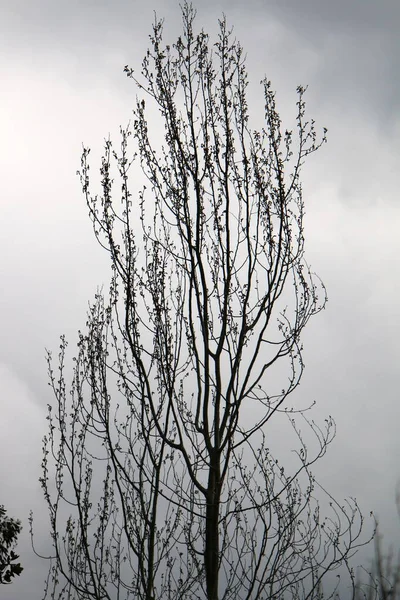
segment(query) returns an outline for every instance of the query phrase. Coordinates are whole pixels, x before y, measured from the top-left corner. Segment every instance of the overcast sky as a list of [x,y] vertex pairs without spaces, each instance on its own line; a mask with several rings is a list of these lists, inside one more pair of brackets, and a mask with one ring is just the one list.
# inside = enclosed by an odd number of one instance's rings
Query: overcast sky
[[[198,24],[215,33],[217,19],[224,11],[247,52],[251,97],[255,120],[261,121],[262,91],[257,82],[265,75],[272,80],[283,117],[289,120],[295,115],[296,86],[307,85],[308,110],[320,127],[328,127],[329,144],[310,159],[304,172],[307,259],[326,283],[329,299],[327,310],[312,321],[304,338],[306,372],[294,404],[317,400],[316,417],[333,415],[338,425],[338,436],[317,472],[338,499],[354,495],[367,515],[371,509],[379,516],[386,541],[398,541],[400,529],[395,517],[394,494],[400,475],[399,397],[400,279],[400,208],[398,188],[400,135],[400,3],[396,0],[202,0],[198,7]],[[29,553],[27,518],[30,508],[35,509],[40,540],[45,530],[45,514],[38,480],[46,404],[52,401],[46,378],[45,347],[57,350],[59,333],[66,333],[73,344],[77,329],[85,325],[87,304],[100,284],[108,282],[107,259],[93,238],[76,172],[79,167],[82,143],[92,148],[93,163],[100,155],[105,137],[117,138],[119,126],[129,121],[137,90],[122,72],[125,64],[138,69],[148,44],[154,10],[165,19],[166,37],[173,41],[181,26],[178,1],[89,0],[0,0],[0,57],[1,73],[0,118],[1,229],[0,242],[0,500],[12,516],[19,517],[25,526],[19,547],[25,571],[19,580],[0,593],[1,599],[41,598],[45,566]]]

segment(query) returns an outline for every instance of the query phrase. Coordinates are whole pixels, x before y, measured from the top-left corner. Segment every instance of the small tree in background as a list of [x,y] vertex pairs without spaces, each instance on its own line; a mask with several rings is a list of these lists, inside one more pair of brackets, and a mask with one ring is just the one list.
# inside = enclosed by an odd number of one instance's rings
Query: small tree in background
[[[255,132],[251,127],[247,99],[247,76],[242,46],[233,39],[224,19],[220,21],[218,39],[211,47],[206,33],[194,31],[195,13],[191,5],[183,4],[183,35],[171,46],[162,44],[162,22],[156,20],[139,81],[130,67],[124,69],[161,116],[165,134],[160,142],[158,122],[150,123],[144,98],[137,99],[132,126],[122,130],[119,151],[107,140],[101,167],[101,196],[90,194],[89,149],[84,149],[80,175],[96,238],[110,255],[112,273],[109,295],[98,293],[89,313],[85,332],[80,332],[71,385],[66,384],[66,340],[62,338],[57,372],[49,355],[50,382],[55,395],[55,411],[49,406],[49,433],[44,442],[42,487],[48,504],[54,549],[45,596],[54,599],[181,599],[234,600],[298,598],[322,598],[323,577],[342,566],[348,570],[352,592],[355,582],[349,560],[361,542],[362,516],[354,500],[341,505],[325,493],[329,513],[321,516],[311,466],[324,455],[336,432],[330,417],[321,429],[302,411],[285,410],[284,403],[299,384],[303,371],[301,335],[310,318],[325,308],[326,296],[321,282],[310,271],[304,257],[304,210],[300,174],[304,160],[324,143],[326,134],[318,141],[313,122],[305,118],[304,88],[298,88],[296,133],[283,129],[270,82],[264,79],[265,127]],[[281,445],[295,444],[298,464],[290,474],[270,452],[268,433],[272,423],[282,412],[295,433],[295,443],[286,438]],[[309,452],[304,435],[309,432],[316,451]],[[129,153],[130,137],[137,143],[135,153]],[[137,164],[147,182],[141,187]]]
[[[385,555],[382,545],[382,537],[379,533],[379,526],[375,538],[375,553],[370,571],[362,567],[357,587],[357,600],[400,600],[400,547],[397,551],[391,546]],[[399,484],[396,495],[396,505],[399,518],[400,520],[400,486]],[[367,575],[367,582],[363,581],[365,575]]]
[[17,541],[18,536],[22,529],[20,521],[9,517],[7,517],[7,513],[3,505],[0,505],[0,584],[6,584],[11,583],[13,577],[20,575],[23,570],[20,564],[15,562],[19,557],[14,551]]

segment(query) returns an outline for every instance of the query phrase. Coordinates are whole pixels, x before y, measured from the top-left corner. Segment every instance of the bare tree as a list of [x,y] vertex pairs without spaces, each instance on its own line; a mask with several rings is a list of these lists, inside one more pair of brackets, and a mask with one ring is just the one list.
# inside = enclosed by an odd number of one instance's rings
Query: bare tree
[[[171,46],[162,43],[162,21],[156,20],[139,77],[128,66],[124,70],[158,113],[149,120],[144,98],[137,99],[133,123],[121,132],[121,147],[116,151],[108,139],[101,167],[101,195],[91,195],[87,147],[83,151],[80,177],[97,240],[110,254],[112,274],[109,294],[98,293],[88,316],[86,331],[80,332],[71,385],[67,387],[66,340],[62,338],[57,373],[49,353],[49,374],[56,401],[54,410],[49,406],[49,433],[44,442],[42,485],[50,513],[54,552],[46,589],[46,597],[76,599],[214,599],[321,598],[324,575],[344,565],[354,588],[350,558],[361,541],[362,516],[355,500],[341,505],[326,494],[329,513],[321,517],[311,467],[324,454],[336,431],[331,417],[321,429],[302,411],[284,410],[284,402],[299,384],[303,371],[301,335],[310,318],[325,307],[325,287],[310,271],[304,258],[304,210],[300,174],[304,160],[324,143],[326,131],[318,142],[313,120],[305,119],[304,87],[298,88],[296,133],[282,128],[270,82],[264,79],[265,127],[255,132],[250,125],[244,52],[221,19],[217,41],[211,47],[206,33],[194,31],[195,12],[190,4],[183,4],[183,35]],[[289,475],[270,451],[267,433],[271,418],[280,415],[288,419],[296,438],[297,467]],[[309,453],[303,426],[316,444],[316,452]],[[135,153],[129,151],[130,137],[137,143]]]
[[[357,588],[357,596],[358,600],[400,600],[400,548],[396,552],[392,545],[385,555],[382,545],[382,537],[379,532],[379,526],[374,540],[375,544],[375,552],[370,571],[362,567],[358,577]],[[400,486],[399,484],[396,493],[396,505],[399,518],[400,520]]]

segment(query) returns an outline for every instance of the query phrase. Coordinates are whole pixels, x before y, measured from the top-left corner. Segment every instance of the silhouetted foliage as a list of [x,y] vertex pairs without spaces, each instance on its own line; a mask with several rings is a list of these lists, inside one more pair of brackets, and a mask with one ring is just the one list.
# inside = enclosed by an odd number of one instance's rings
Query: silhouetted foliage
[[20,521],[7,517],[7,513],[3,505],[0,505],[0,584],[7,584],[11,583],[13,577],[20,575],[23,570],[20,564],[15,562],[19,557],[14,551],[17,541],[18,536],[22,529]]
[[[124,69],[157,112],[149,115],[144,98],[137,98],[132,125],[122,130],[119,151],[107,140],[101,166],[101,195],[91,195],[89,149],[84,148],[80,177],[97,241],[110,254],[112,277],[108,295],[99,292],[89,312],[86,330],[80,333],[70,386],[66,356],[68,342],[62,337],[57,371],[49,354],[49,377],[56,401],[48,412],[49,433],[44,442],[42,487],[48,505],[54,550],[45,595],[53,599],[246,600],[322,597],[321,584],[326,574],[345,567],[354,593],[354,579],[350,559],[360,544],[363,519],[355,500],[340,504],[318,487],[310,468],[324,454],[336,431],[331,417],[320,427],[301,410],[285,410],[284,402],[299,384],[303,371],[301,335],[310,318],[325,308],[325,289],[304,260],[304,206],[300,177],[303,162],[324,143],[326,131],[318,141],[313,121],[305,118],[305,89],[299,86],[295,133],[282,127],[270,81],[262,80],[265,126],[253,131],[247,101],[247,78],[244,51],[221,19],[216,43],[210,45],[208,34],[194,31],[195,12],[189,4],[182,5],[183,34],[172,46],[162,43],[162,22],[156,19],[139,78],[128,66]],[[296,466],[289,473],[272,454],[267,429],[278,415],[287,420],[294,435]],[[327,500],[327,516],[321,516],[318,494]],[[309,435],[316,450],[309,452],[304,435]]]

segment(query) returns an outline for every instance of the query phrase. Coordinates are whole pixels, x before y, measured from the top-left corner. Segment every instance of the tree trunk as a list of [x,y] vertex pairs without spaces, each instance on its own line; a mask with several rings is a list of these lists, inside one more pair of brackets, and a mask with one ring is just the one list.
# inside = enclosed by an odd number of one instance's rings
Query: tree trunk
[[215,456],[211,456],[208,484],[206,515],[205,547],[204,554],[204,559],[206,578],[207,600],[218,600],[219,562],[219,523],[220,501],[220,490],[221,486],[220,477],[219,453],[215,452]]

